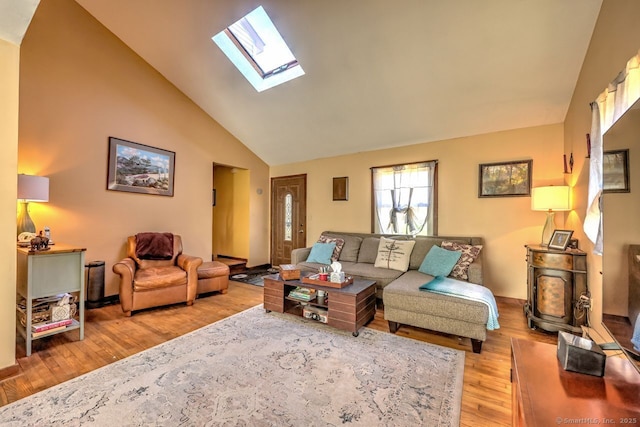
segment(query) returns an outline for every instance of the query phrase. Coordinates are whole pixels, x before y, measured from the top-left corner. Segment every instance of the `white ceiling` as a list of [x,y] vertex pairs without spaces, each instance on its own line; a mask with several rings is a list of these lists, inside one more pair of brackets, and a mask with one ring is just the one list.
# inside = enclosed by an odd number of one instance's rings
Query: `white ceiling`
[[[563,122],[595,24],[602,0],[380,0],[215,0],[75,0],[270,166],[338,155],[504,130]],[[259,5],[264,7],[306,72],[302,77],[258,94],[212,41],[211,37]]]
[[0,38],[17,45],[20,45],[40,0],[0,0]]

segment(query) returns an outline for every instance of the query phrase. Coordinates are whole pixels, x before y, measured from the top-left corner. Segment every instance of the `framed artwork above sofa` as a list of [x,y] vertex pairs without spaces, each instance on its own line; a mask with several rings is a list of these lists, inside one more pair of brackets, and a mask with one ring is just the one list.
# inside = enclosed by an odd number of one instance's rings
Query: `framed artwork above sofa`
[[109,156],[107,189],[111,190],[168,196],[173,196],[174,184],[175,152],[161,149],[109,136]]
[[531,192],[532,170],[532,160],[521,160],[517,161],[483,164],[479,164],[479,189],[478,197],[530,196]]

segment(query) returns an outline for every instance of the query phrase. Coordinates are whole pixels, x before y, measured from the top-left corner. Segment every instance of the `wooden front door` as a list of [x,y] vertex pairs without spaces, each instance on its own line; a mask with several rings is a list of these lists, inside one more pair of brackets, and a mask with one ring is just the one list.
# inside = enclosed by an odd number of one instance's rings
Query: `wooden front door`
[[271,183],[271,265],[276,266],[283,264],[289,264],[291,260],[291,250],[298,248],[306,247],[306,174],[272,178]]

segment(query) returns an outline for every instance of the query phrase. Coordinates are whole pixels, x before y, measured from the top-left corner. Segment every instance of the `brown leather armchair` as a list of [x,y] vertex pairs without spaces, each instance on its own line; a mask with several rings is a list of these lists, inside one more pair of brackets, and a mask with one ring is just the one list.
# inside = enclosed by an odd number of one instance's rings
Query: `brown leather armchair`
[[168,233],[140,233],[134,236],[129,236],[127,242],[127,257],[113,266],[113,272],[120,276],[119,297],[122,309],[127,316],[131,316],[132,311],[153,307],[183,302],[192,305],[196,297],[198,282],[197,268],[203,263],[201,258],[183,254],[181,236]]

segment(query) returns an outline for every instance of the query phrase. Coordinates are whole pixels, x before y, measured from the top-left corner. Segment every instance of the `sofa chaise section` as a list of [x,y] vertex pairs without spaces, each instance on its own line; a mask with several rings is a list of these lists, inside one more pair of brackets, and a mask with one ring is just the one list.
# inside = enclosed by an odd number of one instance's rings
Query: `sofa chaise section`
[[454,335],[471,338],[473,352],[480,353],[482,344],[486,339],[486,328],[489,315],[489,310],[486,304],[457,297],[419,290],[421,286],[434,278],[418,271],[409,271],[402,276],[402,280],[396,280],[384,289],[384,318],[388,321],[390,332],[395,333],[401,324],[408,325]]

